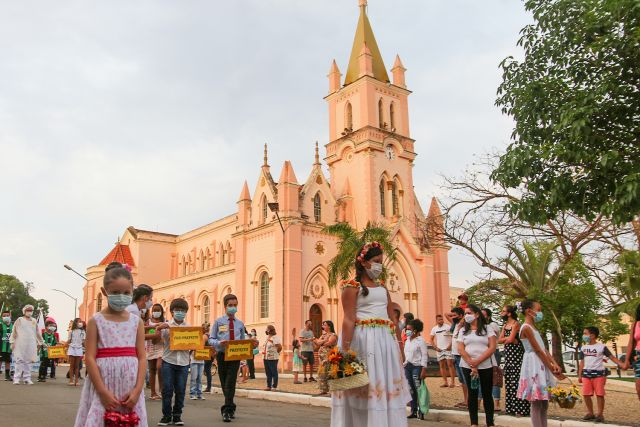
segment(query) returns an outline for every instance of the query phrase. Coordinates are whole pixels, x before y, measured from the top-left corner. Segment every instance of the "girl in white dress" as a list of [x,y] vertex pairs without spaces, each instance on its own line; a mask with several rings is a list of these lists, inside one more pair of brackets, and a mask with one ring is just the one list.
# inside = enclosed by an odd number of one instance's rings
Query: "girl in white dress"
[[546,427],[549,396],[547,387],[555,385],[554,375],[559,379],[565,378],[560,368],[546,349],[539,331],[535,328],[534,324],[542,320],[543,316],[539,302],[526,300],[521,303],[521,309],[525,317],[525,322],[520,330],[520,336],[525,352],[523,358],[517,394],[516,398],[531,401],[531,421],[533,427]]
[[73,322],[71,331],[69,333],[69,340],[67,343],[67,353],[69,360],[70,367],[69,370],[69,386],[77,386],[78,382],[80,367],[80,362],[84,354],[84,348],[86,335],[84,323],[80,318],[76,318]]
[[382,272],[383,249],[379,243],[375,242],[363,246],[355,262],[356,279],[343,284],[342,301],[344,312],[341,347],[343,351],[353,350],[366,365],[370,382],[368,386],[333,393],[331,427],[400,427],[407,426],[406,407],[411,398],[403,371],[402,358],[399,345],[400,331],[390,320],[394,315],[389,294],[386,288],[377,280]]

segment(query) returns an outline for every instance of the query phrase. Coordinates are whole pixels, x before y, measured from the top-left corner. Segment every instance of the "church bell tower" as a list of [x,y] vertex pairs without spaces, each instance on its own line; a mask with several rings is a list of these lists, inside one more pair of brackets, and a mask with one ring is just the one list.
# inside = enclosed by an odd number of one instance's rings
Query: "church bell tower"
[[[329,74],[329,93],[325,98],[329,107],[329,142],[326,146],[326,160],[330,170],[332,190],[339,203],[348,196],[353,206],[353,212],[344,214],[344,218],[353,218],[354,226],[361,230],[368,221],[390,223],[412,217],[416,207],[413,185],[412,166],[415,158],[414,141],[410,136],[408,105],[408,97],[411,92],[406,88],[404,67],[399,57],[395,57],[390,79],[379,49],[368,17],[366,0],[359,0],[359,18],[344,82],[335,59],[331,66]],[[338,209],[346,209],[347,203],[343,203]]]

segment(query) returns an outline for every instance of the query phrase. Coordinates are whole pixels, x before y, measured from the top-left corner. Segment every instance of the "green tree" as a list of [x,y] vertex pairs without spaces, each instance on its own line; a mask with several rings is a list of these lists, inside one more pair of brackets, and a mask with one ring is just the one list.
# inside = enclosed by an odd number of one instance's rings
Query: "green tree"
[[396,250],[391,241],[390,230],[381,225],[368,223],[364,229],[359,231],[346,222],[342,222],[327,226],[323,230],[324,233],[334,236],[338,238],[338,252],[330,262],[328,270],[329,274],[328,282],[329,286],[335,286],[339,280],[345,280],[350,278],[354,273],[354,262],[359,250],[367,243],[375,241],[379,242],[383,246],[385,256],[384,260],[385,270],[382,276],[383,281],[386,274],[386,267],[395,260],[395,254]]
[[617,303],[614,307],[615,314],[625,313],[633,317],[635,314],[636,307],[640,304],[640,251],[625,251],[620,254],[616,260],[618,267],[616,274],[611,279],[610,284],[607,288],[608,291],[614,293]]
[[29,304],[33,305],[36,310],[40,307],[44,313],[48,313],[49,307],[47,301],[43,299],[37,299],[30,295],[33,289],[31,282],[22,282],[14,276],[10,275],[0,274],[0,305],[4,304],[5,310],[10,310],[13,320],[22,315],[22,309],[25,305]]
[[523,28],[518,44],[524,49],[524,60],[518,61],[509,56],[502,63],[503,81],[498,90],[497,106],[514,120],[513,141],[490,177],[502,185],[523,190],[522,197],[509,203],[511,213],[534,223],[542,223],[557,216],[558,212],[572,212],[591,221],[601,214],[619,223],[630,222],[640,211],[640,66],[640,1],[632,0],[527,0],[524,7],[533,14],[534,23]]

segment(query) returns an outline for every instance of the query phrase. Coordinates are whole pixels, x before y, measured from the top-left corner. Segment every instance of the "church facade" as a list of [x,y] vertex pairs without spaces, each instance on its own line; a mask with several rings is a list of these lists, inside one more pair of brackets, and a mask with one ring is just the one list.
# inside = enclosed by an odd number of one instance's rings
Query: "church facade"
[[416,142],[411,138],[405,68],[397,55],[389,78],[366,12],[366,2],[360,0],[360,14],[350,58],[344,79],[334,60],[329,71],[329,93],[325,98],[329,112],[329,136],[324,160],[330,174],[324,173],[317,144],[312,171],[305,181],[299,181],[290,162],[284,162],[277,181],[273,177],[265,145],[263,162],[252,191],[245,180],[233,214],[180,235],[155,232],[129,227],[109,254],[97,265],[88,268],[80,316],[86,320],[107,303],[99,292],[106,264],[115,260],[131,265],[135,282],[150,284],[154,289],[154,301],[168,308],[172,298],[184,297],[191,306],[186,321],[193,325],[212,320],[223,314],[222,298],[229,293],[237,294],[240,302],[238,317],[261,334],[267,325],[274,324],[284,343],[284,365],[290,365],[292,330],[300,330],[306,319],[311,319],[317,331],[323,320],[331,319],[339,330],[342,320],[339,289],[328,286],[327,266],[336,252],[336,239],[321,232],[324,225],[345,221],[360,230],[369,222],[385,224],[392,230],[393,243],[398,247],[397,259],[390,269],[386,285],[395,307],[423,319],[426,327],[435,323],[435,315],[449,309],[448,248],[438,238],[438,232],[426,233],[421,225],[428,221],[441,228],[440,211],[434,198],[426,216],[415,194],[412,172],[416,155]]

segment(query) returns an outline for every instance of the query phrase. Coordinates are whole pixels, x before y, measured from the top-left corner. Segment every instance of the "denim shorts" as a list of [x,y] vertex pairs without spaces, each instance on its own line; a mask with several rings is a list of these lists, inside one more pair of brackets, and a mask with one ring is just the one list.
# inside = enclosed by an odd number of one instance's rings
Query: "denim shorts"
[[635,357],[635,360],[631,365],[633,367],[635,376],[636,379],[640,379],[640,351],[636,350],[635,352],[635,356],[632,353],[632,357]]
[[463,372],[461,367],[460,366],[461,356],[459,355],[454,355],[454,364],[457,376],[461,384],[465,384],[465,381]]

